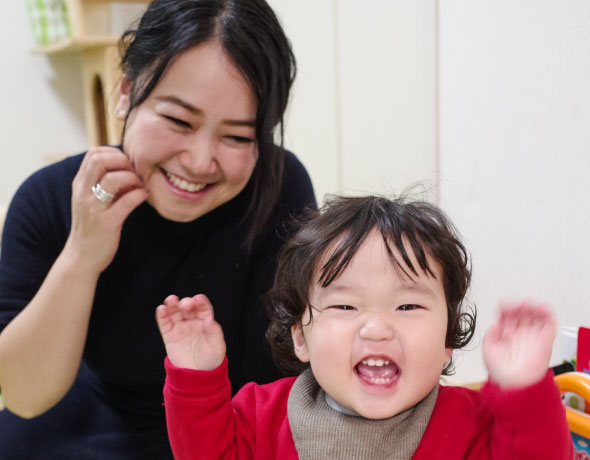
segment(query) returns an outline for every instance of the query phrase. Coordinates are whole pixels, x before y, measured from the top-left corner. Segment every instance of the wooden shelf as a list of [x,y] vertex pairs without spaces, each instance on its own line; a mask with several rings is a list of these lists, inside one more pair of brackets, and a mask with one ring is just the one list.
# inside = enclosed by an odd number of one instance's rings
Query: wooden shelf
[[47,45],[39,46],[32,51],[37,54],[50,55],[79,55],[81,59],[85,116],[89,145],[115,144],[120,142],[123,124],[115,115],[117,99],[116,88],[120,78],[118,36],[113,35],[111,6],[118,3],[143,5],[146,7],[151,0],[65,0],[71,36]]
[[33,52],[37,54],[66,54],[75,53],[92,48],[114,45],[117,44],[118,37],[107,35],[103,35],[101,36],[93,36],[73,38],[63,39],[49,45],[34,48]]
[[82,3],[149,3],[153,0],[82,0]]

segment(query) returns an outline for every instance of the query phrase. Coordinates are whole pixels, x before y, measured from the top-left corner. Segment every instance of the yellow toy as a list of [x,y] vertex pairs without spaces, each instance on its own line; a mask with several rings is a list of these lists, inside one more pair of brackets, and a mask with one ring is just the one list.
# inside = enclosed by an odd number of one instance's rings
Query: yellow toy
[[[566,416],[574,444],[575,453],[574,460],[590,460],[590,415],[580,410],[575,409],[566,405]],[[555,376],[555,380],[560,389],[562,395],[567,392],[572,392],[581,397],[586,403],[590,403],[590,374],[579,372],[569,372]]]

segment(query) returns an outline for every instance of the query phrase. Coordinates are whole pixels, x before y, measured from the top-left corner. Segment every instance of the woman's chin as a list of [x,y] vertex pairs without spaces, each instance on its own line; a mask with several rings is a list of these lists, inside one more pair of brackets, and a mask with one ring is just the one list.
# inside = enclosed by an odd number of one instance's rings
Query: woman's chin
[[155,200],[153,201],[148,199],[148,203],[153,207],[160,216],[167,220],[175,222],[184,223],[193,221],[201,217],[212,210],[201,206],[171,206],[170,204]]

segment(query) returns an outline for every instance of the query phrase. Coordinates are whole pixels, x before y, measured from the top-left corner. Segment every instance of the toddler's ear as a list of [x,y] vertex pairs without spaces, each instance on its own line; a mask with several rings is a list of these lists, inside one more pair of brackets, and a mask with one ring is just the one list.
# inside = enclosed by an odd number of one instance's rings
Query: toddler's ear
[[291,326],[291,331],[292,339],[294,346],[294,352],[299,360],[305,363],[310,361],[309,354],[306,343],[302,328],[301,323],[297,323]]
[[444,363],[443,367],[447,365],[451,360],[453,353],[453,348],[445,348],[444,359]]

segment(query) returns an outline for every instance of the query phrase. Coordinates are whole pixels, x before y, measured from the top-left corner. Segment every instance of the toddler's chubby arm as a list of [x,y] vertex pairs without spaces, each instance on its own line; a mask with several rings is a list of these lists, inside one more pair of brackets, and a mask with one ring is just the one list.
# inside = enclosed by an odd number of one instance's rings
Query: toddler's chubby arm
[[[286,460],[294,457],[279,454],[284,443],[275,443],[276,421],[282,422],[281,414],[285,413],[290,386],[288,381],[281,387],[282,391],[264,390],[251,382],[239,391],[233,403],[231,399],[231,387],[227,370],[226,347],[221,326],[213,319],[213,307],[205,295],[197,295],[179,300],[177,296],[169,296],[156,310],[156,318],[168,355],[165,365],[167,376],[163,392],[167,427],[170,443],[175,459],[180,460],[206,459],[235,460],[282,458]],[[267,417],[257,418],[257,412],[260,406]],[[295,452],[295,447],[287,446],[286,453]],[[258,426],[262,435],[256,430]]]
[[166,298],[163,304],[156,308],[156,320],[167,351],[168,358],[174,366],[189,369],[210,371],[220,366],[224,359],[226,351],[226,345],[221,327],[214,319],[213,308],[208,298],[203,294],[187,297],[180,300],[177,296],[171,295]]
[[541,381],[547,372],[556,331],[556,320],[551,310],[546,305],[534,305],[530,303],[501,305],[499,317],[486,333],[483,343],[483,350],[484,360],[489,372],[490,379],[504,389],[514,389],[528,386]]
[[535,305],[530,302],[501,305],[499,317],[485,335],[483,345],[484,358],[491,382],[483,387],[480,393],[485,406],[491,411],[492,418],[478,417],[488,427],[481,433],[486,433],[482,438],[481,449],[475,449],[471,458],[478,459],[482,458],[501,459],[511,458],[524,459],[540,458],[565,460],[573,458],[573,447],[559,391],[548,369],[556,328],[556,320],[551,310],[546,305]]

